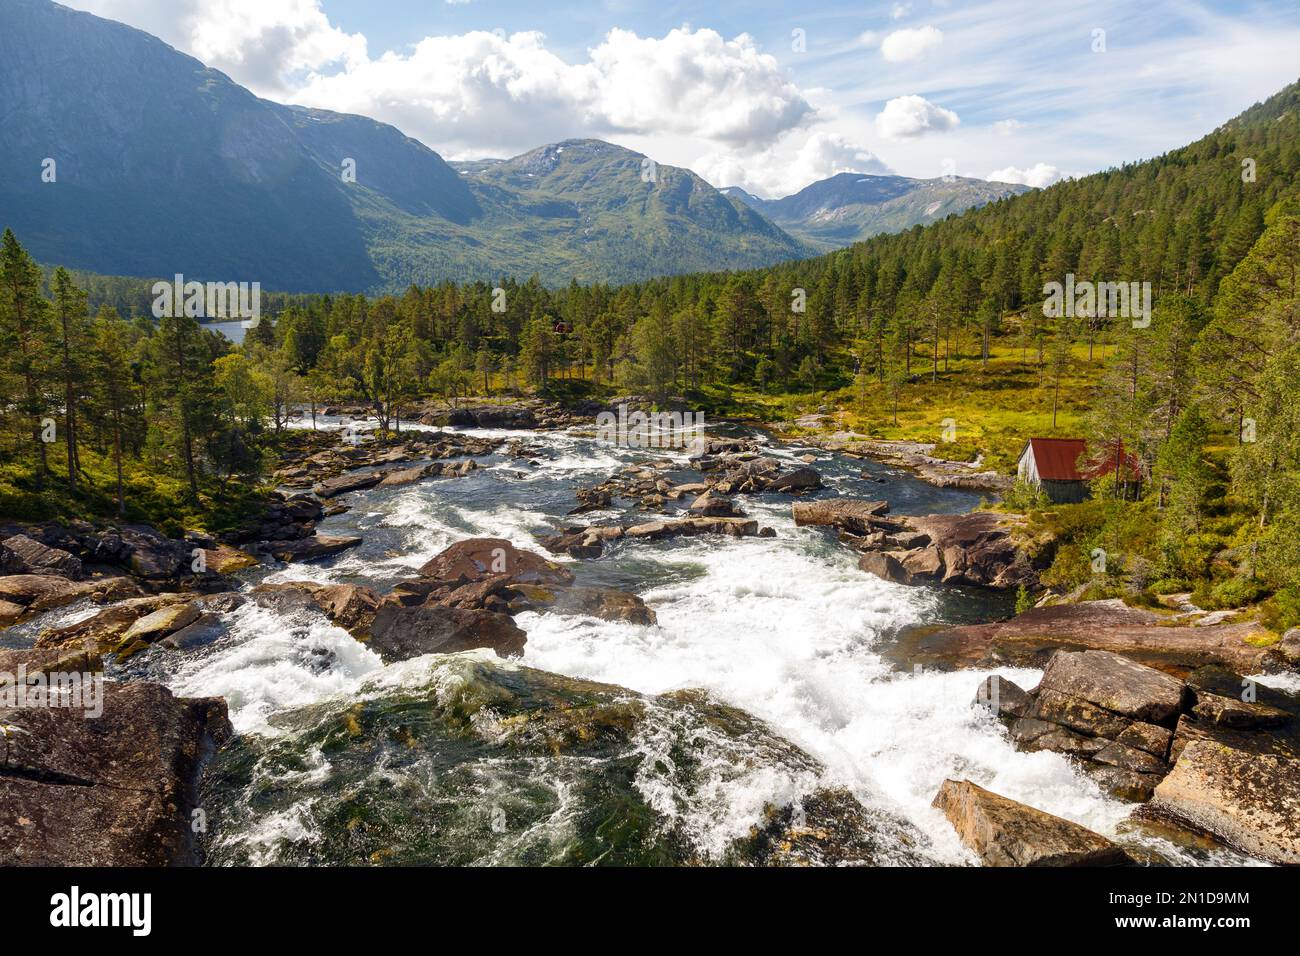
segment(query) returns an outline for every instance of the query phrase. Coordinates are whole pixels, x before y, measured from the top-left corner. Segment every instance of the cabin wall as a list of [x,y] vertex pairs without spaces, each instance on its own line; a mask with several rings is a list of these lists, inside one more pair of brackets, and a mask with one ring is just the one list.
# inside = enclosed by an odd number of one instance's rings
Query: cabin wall
[[1088,496],[1088,484],[1082,481],[1043,480],[1040,485],[1050,501],[1057,503],[1078,503],[1084,501]]

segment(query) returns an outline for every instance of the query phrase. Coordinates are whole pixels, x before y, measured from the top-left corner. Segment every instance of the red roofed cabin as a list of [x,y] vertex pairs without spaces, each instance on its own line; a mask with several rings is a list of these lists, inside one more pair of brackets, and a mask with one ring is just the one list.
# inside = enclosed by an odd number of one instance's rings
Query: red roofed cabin
[[1117,456],[1128,478],[1135,481],[1140,478],[1140,466],[1134,456],[1126,452],[1122,446],[1107,448],[1098,464],[1084,461],[1082,471],[1079,463],[1087,457],[1087,444],[1084,439],[1030,438],[1020,456],[1017,465],[1018,477],[1029,484],[1040,487],[1051,501],[1057,503],[1071,503],[1083,501],[1089,496],[1088,481],[1121,468],[1117,461]]

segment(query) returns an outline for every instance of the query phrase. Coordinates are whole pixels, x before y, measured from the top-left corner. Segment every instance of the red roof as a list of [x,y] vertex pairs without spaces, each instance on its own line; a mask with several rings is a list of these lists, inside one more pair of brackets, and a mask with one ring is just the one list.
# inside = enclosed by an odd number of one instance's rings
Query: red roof
[[1078,481],[1084,480],[1084,476],[1076,466],[1080,458],[1086,454],[1087,448],[1085,439],[1031,438],[1028,443],[1032,451],[1038,475],[1041,480]]
[[1116,455],[1116,447],[1109,443],[1102,448],[1099,457],[1094,461],[1085,461],[1083,472],[1077,463],[1087,455],[1087,444],[1084,439],[1046,438],[1030,438],[1027,447],[1032,449],[1039,479],[1058,481],[1083,481],[1120,470],[1116,462],[1118,456],[1132,477],[1140,474],[1140,466],[1135,456],[1125,450],[1121,444]]

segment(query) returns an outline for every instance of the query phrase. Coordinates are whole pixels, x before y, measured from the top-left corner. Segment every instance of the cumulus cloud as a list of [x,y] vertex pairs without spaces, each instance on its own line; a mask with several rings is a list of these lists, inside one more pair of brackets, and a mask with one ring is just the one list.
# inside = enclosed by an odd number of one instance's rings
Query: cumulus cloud
[[1025,127],[1025,123],[1012,118],[996,121],[992,126],[994,132],[999,135],[1009,135]]
[[264,95],[281,101],[367,115],[392,124],[449,155],[509,154],[564,137],[621,134],[701,139],[732,149],[755,148],[807,123],[817,112],[772,56],[762,52],[746,33],[729,40],[713,30],[682,27],[659,37],[642,37],[629,30],[612,28],[581,62],[568,62],[550,50],[542,32],[475,31],[459,35],[426,37],[407,49],[370,57],[364,35],[346,33],[331,24],[318,0],[68,0],[83,9],[146,29]]
[[1033,166],[1023,169],[1012,166],[990,172],[986,179],[991,181],[1026,185],[1038,188],[1043,188],[1061,179],[1061,174],[1057,167],[1040,162]]
[[881,52],[886,60],[892,62],[903,62],[915,59],[941,44],[943,36],[942,31],[933,26],[928,25],[920,28],[904,28],[890,33],[881,43]]
[[264,95],[282,95],[292,88],[294,76],[333,67],[347,67],[366,61],[367,44],[362,34],[349,34],[332,25],[316,0],[69,0],[72,6],[143,28]]
[[834,132],[815,131],[798,143],[795,135],[771,148],[747,154],[731,152],[714,152],[701,157],[691,165],[694,170],[716,187],[738,186],[764,198],[777,198],[795,193],[809,184],[843,172],[886,174],[891,172],[890,168],[868,148]]
[[882,112],[875,117],[876,132],[888,139],[907,139],[916,137],[928,132],[940,132],[954,129],[960,122],[958,115],[954,112],[939,106],[917,95],[908,95],[889,100]]

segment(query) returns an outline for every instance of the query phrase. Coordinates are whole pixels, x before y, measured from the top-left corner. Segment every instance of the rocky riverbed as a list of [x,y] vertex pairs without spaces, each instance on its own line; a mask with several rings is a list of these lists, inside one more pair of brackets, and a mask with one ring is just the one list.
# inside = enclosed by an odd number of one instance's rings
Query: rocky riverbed
[[[0,827],[32,862],[389,863],[908,863],[1287,862],[1294,845],[1283,821],[1254,828],[1234,815],[1206,742],[1278,762],[1276,779],[1292,780],[1292,696],[1291,660],[1238,625],[1172,628],[1117,607],[1048,607],[1003,624],[1014,588],[1036,584],[1037,567],[1015,547],[1015,518],[973,513],[975,491],[936,487],[894,467],[724,426],[693,450],[602,446],[573,418],[545,408],[429,410],[392,445],[377,447],[347,415],[306,420],[267,513],[221,539],[127,527],[11,527],[0,538],[1,671],[103,670],[105,712],[93,719],[0,706],[7,754],[0,772]],[[1096,698],[1054,654],[1114,651],[1178,703],[1157,713]],[[88,813],[82,839],[52,842],[57,814]],[[151,742],[128,772],[113,749],[129,736]],[[1230,683],[1250,677],[1257,700],[1235,704]],[[996,676],[1004,710],[979,692]],[[1268,791],[1274,808],[1295,797],[1286,789]]]

